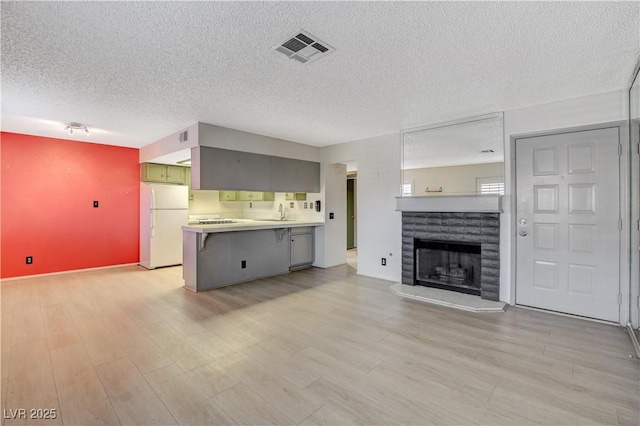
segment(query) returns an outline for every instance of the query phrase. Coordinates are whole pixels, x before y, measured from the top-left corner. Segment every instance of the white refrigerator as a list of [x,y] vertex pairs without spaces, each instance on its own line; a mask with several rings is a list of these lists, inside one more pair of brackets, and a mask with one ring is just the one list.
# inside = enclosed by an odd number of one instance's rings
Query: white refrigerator
[[140,264],[148,269],[182,264],[182,250],[183,246],[182,227],[188,224],[188,187],[183,185],[176,185],[145,183],[141,183],[140,197]]

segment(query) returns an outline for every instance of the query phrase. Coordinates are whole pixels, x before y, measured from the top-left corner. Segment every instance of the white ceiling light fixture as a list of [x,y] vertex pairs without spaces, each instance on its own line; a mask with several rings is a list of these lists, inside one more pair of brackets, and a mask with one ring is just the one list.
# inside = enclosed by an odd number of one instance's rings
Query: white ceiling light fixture
[[84,131],[85,134],[88,135],[90,134],[87,126],[84,124],[79,123],[75,122],[70,122],[69,124],[68,122],[64,128],[64,131],[68,131],[69,135],[73,135],[74,131]]
[[272,48],[272,49],[284,54],[290,59],[294,59],[304,64],[316,60],[329,54],[336,50],[336,49],[309,33],[299,29],[294,35],[290,37],[283,43]]

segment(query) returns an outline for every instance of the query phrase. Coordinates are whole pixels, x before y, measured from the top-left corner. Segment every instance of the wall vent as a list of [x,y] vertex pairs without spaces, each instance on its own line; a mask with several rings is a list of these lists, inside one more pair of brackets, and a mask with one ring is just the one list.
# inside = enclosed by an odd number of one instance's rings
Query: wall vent
[[331,53],[336,50],[326,43],[320,40],[316,37],[302,30],[299,30],[280,45],[273,47],[273,49],[285,55],[290,59],[296,60],[302,63],[307,63],[318,59]]
[[186,142],[188,139],[188,131],[184,131],[179,133],[179,142],[182,143]]

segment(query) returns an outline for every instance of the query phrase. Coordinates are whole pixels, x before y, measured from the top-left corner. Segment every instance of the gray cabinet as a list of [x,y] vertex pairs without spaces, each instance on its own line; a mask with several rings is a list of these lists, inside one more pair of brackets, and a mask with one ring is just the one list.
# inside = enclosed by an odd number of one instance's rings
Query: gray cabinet
[[192,149],[192,169],[194,189],[255,191],[264,192],[320,192],[320,163],[274,156],[199,146]]
[[311,267],[314,260],[314,227],[302,227],[300,228],[291,228],[290,237],[290,270],[296,270]]
[[[263,155],[208,147],[196,147],[191,150],[199,150],[199,156],[192,155],[192,174],[199,173],[199,189],[212,189],[265,191],[269,190],[270,168],[269,158]],[[193,158],[200,158],[194,163]],[[192,178],[195,184],[196,179]]]
[[278,157],[271,157],[271,175],[270,175],[272,190],[279,192],[311,192],[315,193],[320,192],[320,164],[315,162]]

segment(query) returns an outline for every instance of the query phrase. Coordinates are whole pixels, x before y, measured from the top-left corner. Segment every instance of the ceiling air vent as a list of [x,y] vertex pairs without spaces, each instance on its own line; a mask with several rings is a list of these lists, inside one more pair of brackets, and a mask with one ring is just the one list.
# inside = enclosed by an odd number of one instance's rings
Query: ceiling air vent
[[326,43],[320,40],[316,37],[304,31],[300,30],[290,37],[283,43],[277,46],[273,47],[273,49],[284,54],[290,59],[294,59],[302,63],[305,63],[316,60],[333,52],[335,49]]

